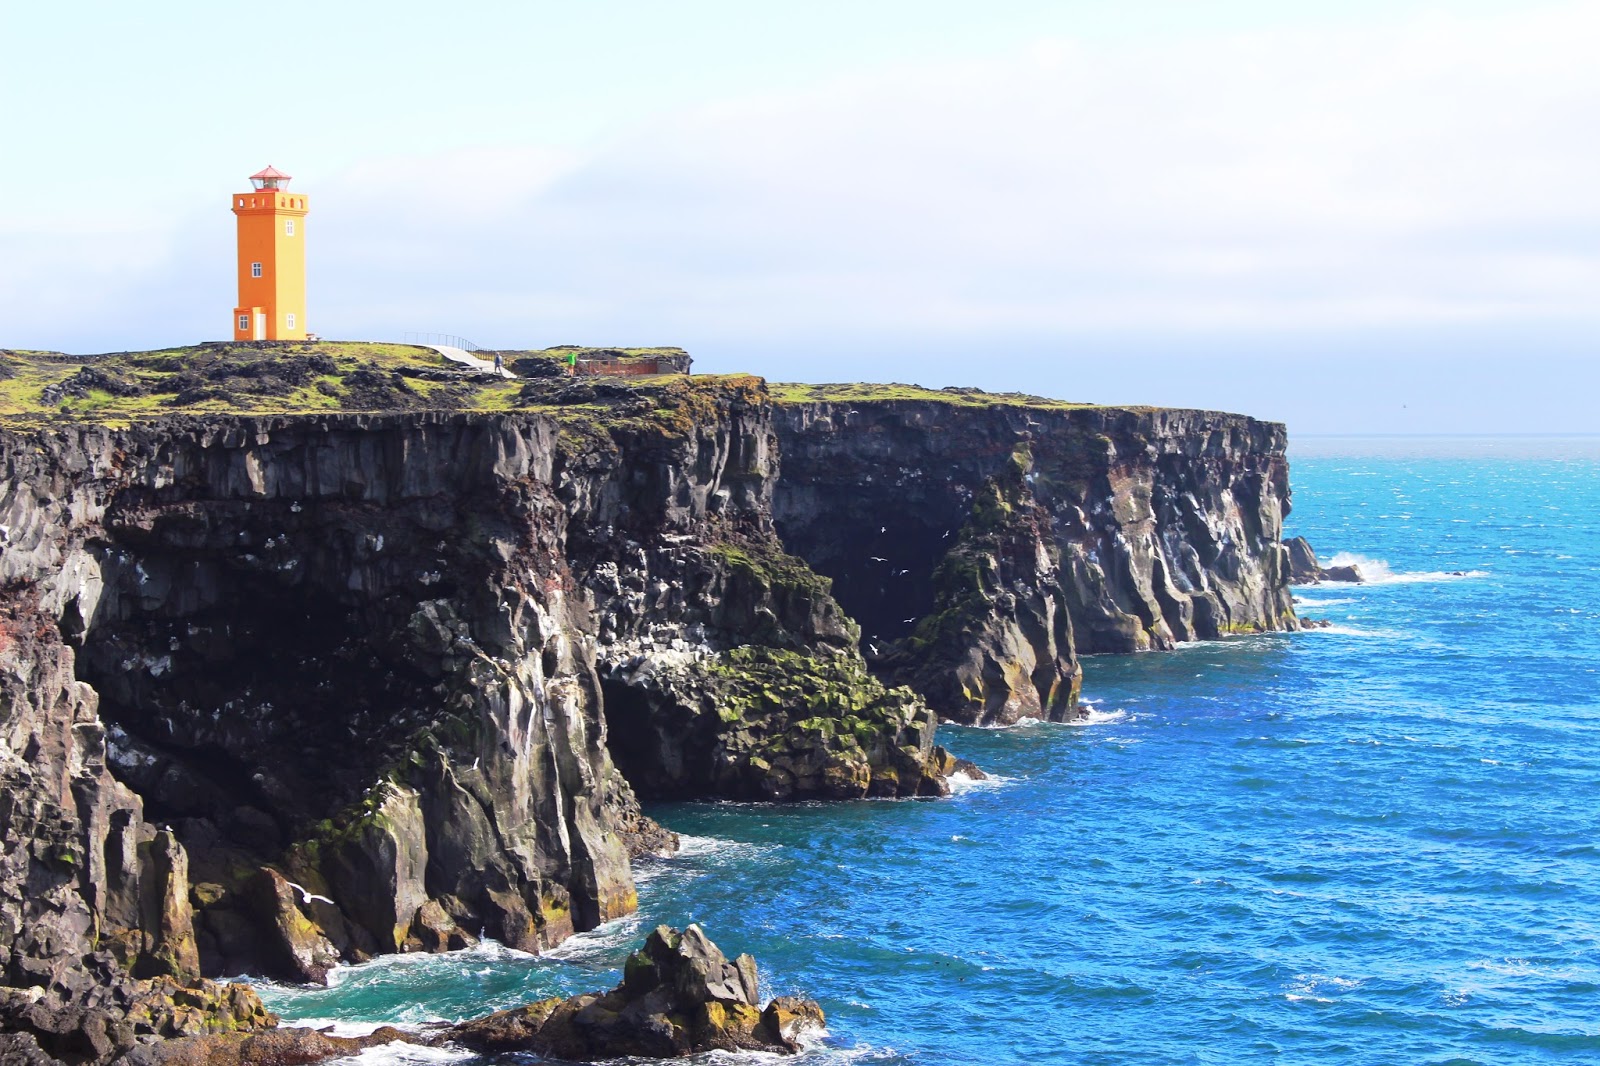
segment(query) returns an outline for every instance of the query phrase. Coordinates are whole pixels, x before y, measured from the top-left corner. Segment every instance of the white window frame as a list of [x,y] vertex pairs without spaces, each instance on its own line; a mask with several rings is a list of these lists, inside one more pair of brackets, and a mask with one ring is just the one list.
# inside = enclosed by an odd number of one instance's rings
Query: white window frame
[[295,236],[295,223],[293,219],[285,219],[285,236]]
[[285,323],[286,329],[291,331],[296,329],[296,315],[292,311],[285,314]]
[[260,262],[251,262],[251,278],[261,278],[263,275],[263,264]]
[[250,329],[250,315],[247,313],[238,315],[238,331],[248,333]]

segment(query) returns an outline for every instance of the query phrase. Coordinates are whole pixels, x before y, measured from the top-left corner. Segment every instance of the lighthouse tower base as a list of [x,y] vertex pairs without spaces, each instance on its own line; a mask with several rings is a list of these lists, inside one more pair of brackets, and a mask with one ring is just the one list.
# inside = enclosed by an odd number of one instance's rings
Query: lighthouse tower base
[[269,315],[263,307],[234,307],[234,340],[269,340]]

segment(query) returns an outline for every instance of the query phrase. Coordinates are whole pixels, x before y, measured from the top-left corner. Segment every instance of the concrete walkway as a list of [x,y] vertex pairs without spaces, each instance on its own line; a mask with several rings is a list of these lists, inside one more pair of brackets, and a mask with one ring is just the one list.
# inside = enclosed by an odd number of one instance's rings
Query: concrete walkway
[[[490,373],[496,372],[492,361],[479,358],[459,347],[426,344],[417,346],[433,349],[438,352],[448,360],[467,368]],[[503,368],[497,372],[500,377],[509,379],[515,376],[508,370]]]

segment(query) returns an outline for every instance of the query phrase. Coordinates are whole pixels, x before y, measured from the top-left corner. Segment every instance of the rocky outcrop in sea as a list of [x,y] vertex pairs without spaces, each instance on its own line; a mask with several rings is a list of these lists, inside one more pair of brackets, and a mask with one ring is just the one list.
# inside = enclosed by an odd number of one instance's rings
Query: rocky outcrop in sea
[[434,1042],[456,1044],[487,1055],[528,1052],[568,1061],[594,1061],[627,1057],[672,1058],[716,1050],[795,1052],[800,1050],[799,1038],[807,1029],[821,1029],[826,1019],[815,1001],[780,996],[760,1007],[756,961],[746,954],[729,961],[696,924],[681,932],[662,925],[625,962],[623,981],[611,991],[548,999],[453,1026],[434,1037]]
[[1313,548],[1304,537],[1297,536],[1284,541],[1284,546],[1288,553],[1290,570],[1290,584],[1295,585],[1308,585],[1326,582],[1351,583],[1363,583],[1366,579],[1356,564],[1345,564],[1328,567],[1321,566]]

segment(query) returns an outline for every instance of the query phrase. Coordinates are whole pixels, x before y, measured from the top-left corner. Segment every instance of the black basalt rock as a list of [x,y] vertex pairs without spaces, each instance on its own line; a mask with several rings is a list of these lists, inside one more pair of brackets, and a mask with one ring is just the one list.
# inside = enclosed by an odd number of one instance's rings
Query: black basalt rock
[[438,1042],[458,1045],[484,1054],[533,1053],[573,1061],[593,1061],[625,1057],[671,1058],[712,1051],[760,1050],[793,1053],[800,1049],[799,1038],[810,1028],[821,1029],[825,1018],[815,1002],[782,996],[759,1008],[755,961],[747,954],[730,961],[696,924],[681,931],[660,925],[625,962],[623,982],[609,992],[589,993],[565,999],[548,999],[453,1026],[438,1036]]

